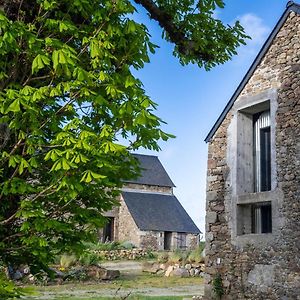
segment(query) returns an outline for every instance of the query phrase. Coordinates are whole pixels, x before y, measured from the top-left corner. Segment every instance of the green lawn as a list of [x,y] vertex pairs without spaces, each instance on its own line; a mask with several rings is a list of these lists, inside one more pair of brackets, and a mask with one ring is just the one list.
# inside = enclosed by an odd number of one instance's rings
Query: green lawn
[[38,286],[37,289],[39,291],[49,291],[53,292],[57,291],[78,289],[79,288],[83,290],[86,289],[98,289],[96,290],[105,289],[119,289],[120,287],[127,288],[151,287],[164,288],[178,286],[198,284],[203,284],[203,279],[199,277],[190,277],[186,278],[172,277],[159,276],[155,275],[150,275],[145,273],[140,275],[130,275],[123,276],[113,281],[106,282],[102,281],[95,283],[67,283],[62,285],[48,286]]
[[[65,283],[61,285],[40,286],[36,286],[36,295],[32,297],[26,297],[25,300],[36,300],[43,296],[44,299],[59,300],[100,300],[111,299],[120,300],[124,299],[129,300],[181,300],[186,297],[192,297],[191,294],[190,287],[203,285],[203,280],[198,277],[181,278],[175,277],[169,277],[145,274],[140,275],[130,275],[122,276],[118,279],[110,282],[106,282],[102,281],[98,282],[87,282]],[[140,294],[150,294],[145,292],[147,289],[152,291],[154,289],[162,290],[169,289],[180,290],[182,286],[181,296],[145,296]],[[160,295],[157,291],[152,295]],[[101,296],[103,295],[110,295],[108,296]]]
[[[149,296],[136,295],[132,296],[127,297],[129,298],[119,297],[115,297],[109,298],[109,299],[110,300],[119,300],[123,299],[130,300],[181,300],[184,298],[189,297],[187,296]],[[55,299],[62,300],[108,300],[108,299],[107,297],[93,297],[85,298],[63,297],[61,298],[57,298]]]

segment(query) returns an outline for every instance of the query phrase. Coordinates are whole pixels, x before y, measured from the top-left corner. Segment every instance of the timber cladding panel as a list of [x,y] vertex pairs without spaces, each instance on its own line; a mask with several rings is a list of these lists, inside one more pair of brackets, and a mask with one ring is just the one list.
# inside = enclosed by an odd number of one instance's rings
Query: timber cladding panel
[[[299,254],[300,244],[300,24],[299,5],[294,5],[296,12],[290,12],[267,51],[235,101],[235,105],[231,108],[209,142],[208,151],[206,237],[206,284],[205,293],[207,298],[211,298],[213,280],[217,274],[221,275],[224,292],[224,299],[299,299],[300,291],[300,258]],[[272,189],[268,192],[243,194],[237,185],[238,172],[237,161],[243,159],[243,151],[237,151],[238,131],[236,124],[238,116],[238,107],[242,107],[250,98],[255,105],[260,97],[269,101],[270,109],[273,114],[273,120],[271,125],[273,150],[272,155],[273,164]],[[259,234],[242,234],[236,231],[240,220],[246,217],[239,214],[239,208],[251,208],[255,200],[255,204],[269,200],[272,206],[272,213],[273,229],[271,233]],[[233,156],[233,152],[238,155]]]

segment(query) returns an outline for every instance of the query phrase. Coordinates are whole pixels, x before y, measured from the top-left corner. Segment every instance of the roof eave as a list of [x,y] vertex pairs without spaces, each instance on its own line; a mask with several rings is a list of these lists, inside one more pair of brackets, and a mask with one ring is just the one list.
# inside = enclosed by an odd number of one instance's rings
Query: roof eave
[[264,44],[244,77],[231,98],[227,104],[219,117],[206,137],[205,140],[206,143],[210,142],[211,138],[212,138],[219,127],[224,120],[227,114],[232,107],[235,101],[241,92],[244,88],[250,78],[253,74],[256,68],[270,47],[275,37],[285,22],[290,12],[292,11],[300,14],[300,5],[291,1],[289,1],[285,10],[281,17],[274,28]]

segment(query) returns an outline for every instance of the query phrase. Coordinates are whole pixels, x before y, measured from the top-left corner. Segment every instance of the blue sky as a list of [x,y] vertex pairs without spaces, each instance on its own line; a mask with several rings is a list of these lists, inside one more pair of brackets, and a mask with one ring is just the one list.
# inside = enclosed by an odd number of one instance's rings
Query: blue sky
[[138,151],[140,153],[157,155],[177,187],[174,191],[176,196],[203,233],[205,229],[205,201],[206,179],[207,147],[204,139],[242,79],[262,45],[284,11],[287,1],[283,0],[225,0],[226,5],[225,9],[217,11],[216,16],[226,23],[231,24],[236,20],[240,20],[246,31],[252,38],[247,45],[239,48],[238,55],[231,61],[208,72],[191,65],[182,67],[172,53],[173,46],[161,39],[161,30],[157,24],[141,14],[136,18],[141,22],[147,25],[152,36],[152,41],[160,47],[151,58],[151,62],[136,74],[142,81],[147,94],[159,105],[156,114],[168,123],[163,129],[168,132],[176,135],[176,139],[161,143],[162,152]]

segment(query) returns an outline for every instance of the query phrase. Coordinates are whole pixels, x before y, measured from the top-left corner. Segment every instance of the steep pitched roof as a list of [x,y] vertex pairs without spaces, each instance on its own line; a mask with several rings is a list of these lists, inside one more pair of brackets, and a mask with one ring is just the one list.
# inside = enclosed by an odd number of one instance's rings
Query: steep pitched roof
[[175,196],[163,194],[146,193],[126,192],[122,192],[123,198],[135,222],[139,229],[147,231],[149,230],[166,231],[191,233],[198,234],[200,231]]
[[253,74],[256,68],[268,50],[277,34],[285,22],[290,12],[293,11],[296,13],[300,14],[300,4],[294,3],[292,0],[287,3],[286,9],[269,36],[252,64],[236,90],[224,109],[205,139],[205,142],[209,142],[214,135],[217,130],[224,120],[227,114],[232,107],[235,101],[244,88],[250,78]]
[[137,154],[133,154],[134,157],[139,161],[141,169],[141,177],[140,175],[137,179],[133,179],[125,182],[132,183],[160,186],[171,187],[175,187],[174,183],[172,181],[159,160],[157,156]]

